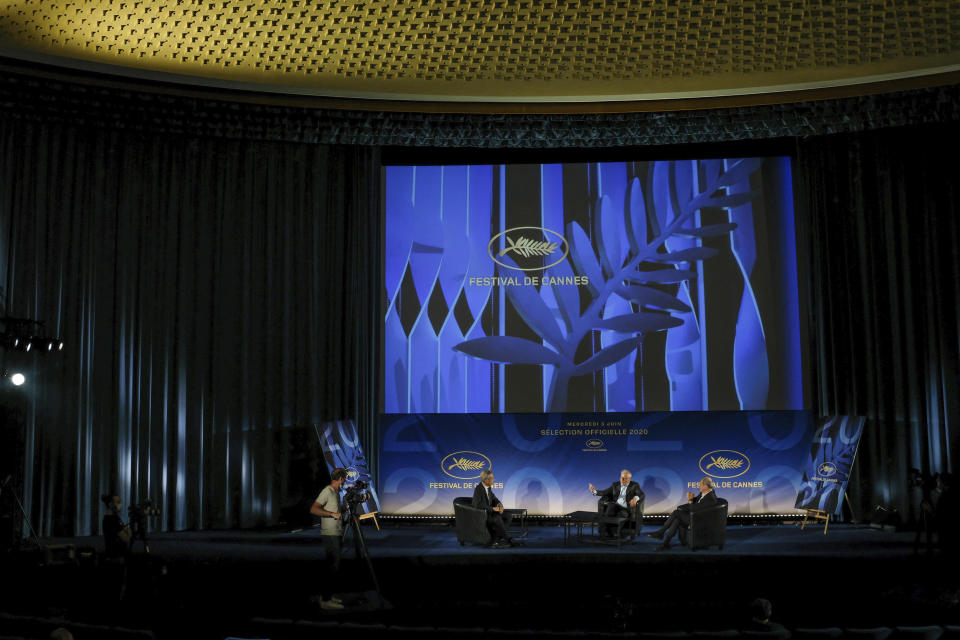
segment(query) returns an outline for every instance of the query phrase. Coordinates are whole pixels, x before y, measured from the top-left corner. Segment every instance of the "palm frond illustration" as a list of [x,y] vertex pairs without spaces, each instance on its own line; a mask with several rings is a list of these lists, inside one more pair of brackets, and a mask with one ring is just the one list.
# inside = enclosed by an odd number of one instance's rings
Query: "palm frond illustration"
[[[620,228],[617,209],[604,197],[595,220],[596,251],[585,230],[576,221],[567,224],[565,236],[570,247],[569,258],[556,266],[558,275],[572,275],[572,270],[589,280],[590,302],[581,314],[580,295],[570,286],[552,285],[559,311],[559,319],[534,286],[506,286],[506,296],[528,326],[542,339],[543,343],[510,336],[489,336],[460,342],[454,349],[472,357],[505,364],[535,364],[556,366],[548,397],[548,411],[566,411],[568,385],[572,377],[589,374],[614,364],[636,351],[645,334],[663,331],[682,325],[683,319],[672,316],[670,311],[691,312],[690,307],[676,296],[656,287],[684,282],[697,274],[689,265],[712,257],[718,253],[716,249],[699,245],[674,251],[668,251],[665,243],[672,236],[700,239],[729,233],[736,228],[735,222],[696,227],[693,222],[696,211],[705,207],[728,209],[748,203],[755,197],[754,192],[727,194],[724,189],[743,180],[762,165],[763,158],[741,159],[709,181],[703,189],[685,201],[673,203],[673,218],[660,211],[647,211],[636,179],[622,215],[629,247],[622,253],[620,249]],[[576,363],[575,354],[584,337],[594,330],[610,330],[631,336],[598,350],[585,360]],[[637,311],[603,318],[604,308],[612,294],[629,301]],[[503,264],[515,267],[509,256],[503,256]],[[648,239],[648,226],[654,233]],[[661,268],[645,270],[655,264]]]

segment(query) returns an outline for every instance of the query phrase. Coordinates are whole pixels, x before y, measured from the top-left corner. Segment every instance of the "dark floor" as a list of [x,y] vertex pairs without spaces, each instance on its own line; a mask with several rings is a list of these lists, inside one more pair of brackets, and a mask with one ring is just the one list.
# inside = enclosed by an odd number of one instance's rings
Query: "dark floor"
[[[725,549],[654,551],[658,541],[644,537],[616,548],[587,535],[583,541],[565,540],[559,526],[531,526],[522,548],[498,549],[458,545],[452,525],[414,526],[393,524],[380,531],[364,525],[371,561],[384,598],[393,605],[390,611],[372,611],[361,606],[333,615],[333,619],[390,624],[602,631],[730,628],[742,620],[745,604],[760,596],[773,600],[778,620],[793,626],[886,626],[960,623],[960,572],[940,552],[913,554],[913,534],[834,524],[825,536],[820,527],[803,531],[794,526],[730,526]],[[161,630],[191,621],[200,637],[223,637],[228,630],[242,636],[245,621],[258,617],[281,619],[332,619],[309,601],[325,578],[317,529],[298,532],[188,532],[153,535],[149,559],[139,552],[130,569],[130,586],[120,607],[110,604],[115,568],[107,565],[33,567],[25,554],[10,565],[4,598],[7,610],[49,611],[93,621],[108,607],[125,624]],[[348,540],[340,592],[369,592],[373,584],[365,564],[356,561]],[[50,539],[45,543],[100,547],[97,538]]]
[[[698,555],[715,555],[727,559],[748,556],[766,556],[814,559],[860,557],[891,558],[913,556],[913,533],[885,531],[867,526],[832,525],[825,536],[822,525],[800,530],[799,526],[730,526],[727,530],[727,542],[722,552],[714,549],[693,551],[679,545],[667,554],[655,551],[659,541],[641,535],[634,541],[624,541],[620,547],[599,540],[589,526],[583,530],[583,539],[578,541],[574,529],[566,542],[561,526],[530,526],[521,546],[505,549],[491,549],[475,545],[459,545],[452,527],[444,524],[428,526],[391,525],[379,531],[371,525],[365,525],[363,531],[371,557],[376,559],[417,557],[424,563],[500,563],[518,556],[537,556],[573,559],[581,556],[595,561],[599,555],[634,562],[671,561]],[[268,555],[271,560],[312,560],[322,553],[318,528],[295,532],[217,531],[153,534],[150,541],[153,554],[172,559],[194,559],[213,558],[246,561]],[[52,539],[52,542],[102,547],[99,537]],[[647,526],[642,532],[654,531],[654,527]]]

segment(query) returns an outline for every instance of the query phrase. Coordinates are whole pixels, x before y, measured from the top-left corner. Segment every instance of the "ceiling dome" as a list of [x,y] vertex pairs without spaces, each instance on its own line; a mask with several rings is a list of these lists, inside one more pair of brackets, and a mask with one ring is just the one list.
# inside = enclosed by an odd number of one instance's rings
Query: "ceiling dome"
[[339,98],[470,103],[628,102],[777,94],[923,77],[934,78],[960,70],[960,3],[952,0],[917,0],[909,3],[793,0],[418,0],[367,0],[254,2],[181,0],[8,0],[0,9],[0,55],[126,75],[236,89]]

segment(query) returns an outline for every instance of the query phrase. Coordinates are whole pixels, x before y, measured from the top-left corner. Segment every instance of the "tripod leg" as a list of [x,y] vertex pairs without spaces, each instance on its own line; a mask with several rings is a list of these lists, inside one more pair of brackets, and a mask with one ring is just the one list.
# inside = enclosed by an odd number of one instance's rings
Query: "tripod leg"
[[[16,492],[9,488],[8,489],[10,492],[17,504],[24,521],[37,547],[42,549],[43,547],[36,532],[33,528],[29,518],[26,513],[25,509]],[[22,525],[21,527],[21,534],[22,532]]]
[[853,508],[852,502],[850,501],[849,494],[845,492],[844,495],[844,499],[850,511],[853,524],[858,524],[857,518]]
[[352,521],[356,545],[358,551],[365,561],[369,573],[375,590],[378,595],[381,595],[379,584],[369,555],[358,519],[353,516]]

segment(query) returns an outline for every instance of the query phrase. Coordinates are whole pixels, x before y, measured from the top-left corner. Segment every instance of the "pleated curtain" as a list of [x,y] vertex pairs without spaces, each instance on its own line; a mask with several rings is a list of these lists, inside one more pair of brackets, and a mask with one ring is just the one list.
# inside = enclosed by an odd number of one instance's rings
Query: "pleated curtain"
[[[6,252],[5,315],[46,320],[48,330],[66,342],[63,352],[44,355],[5,353],[6,366],[24,369],[29,383],[4,398],[17,406],[25,453],[22,480],[25,505],[41,535],[98,533],[102,493],[118,491],[125,505],[152,499],[163,511],[157,526],[163,529],[256,526],[275,522],[285,503],[295,499],[286,470],[293,459],[320,455],[310,438],[288,438],[284,431],[311,433],[312,425],[331,419],[357,419],[363,442],[371,447],[378,388],[375,376],[381,260],[376,149],[132,134],[122,131],[0,122],[0,215]],[[323,478],[323,462],[314,458],[307,467]]]

